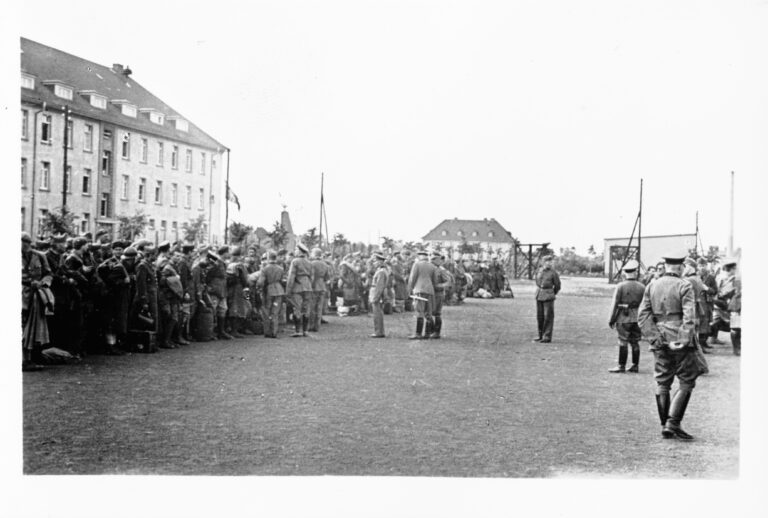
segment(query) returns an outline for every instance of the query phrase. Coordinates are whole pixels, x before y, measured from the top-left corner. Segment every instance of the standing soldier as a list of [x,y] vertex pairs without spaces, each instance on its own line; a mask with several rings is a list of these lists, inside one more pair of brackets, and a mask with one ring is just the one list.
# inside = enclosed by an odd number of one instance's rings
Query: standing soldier
[[192,292],[192,262],[191,255],[195,245],[187,242],[181,245],[181,251],[176,265],[182,285],[183,292],[183,296],[179,314],[178,334],[175,341],[182,345],[188,345],[190,336],[189,331],[189,327],[192,314],[191,312],[194,296]]
[[734,294],[729,303],[731,338],[732,346],[734,355],[740,356],[741,352],[741,325],[740,321],[741,307],[741,276],[737,275],[735,279],[734,286],[735,289]]
[[[695,317],[695,323],[696,343],[699,345],[706,342],[708,335],[709,327],[707,319],[706,287],[698,275],[697,264],[692,258],[685,258],[682,277],[689,282],[690,282],[694,292],[696,314]],[[702,352],[709,352],[703,349]]]
[[[711,339],[712,331],[711,327],[713,315],[714,303],[717,293],[717,282],[714,276],[710,273],[707,260],[701,257],[698,262],[698,270],[699,276],[705,288],[703,295],[706,305],[702,308],[706,311],[700,322],[700,326],[703,332],[706,332],[708,339]],[[700,344],[704,352],[713,349],[707,340],[703,340]]]
[[394,283],[394,297],[395,301],[394,305],[398,313],[404,311],[405,300],[408,296],[406,285],[406,281],[403,262],[400,254],[396,253],[394,257],[390,260],[391,266],[391,271]]
[[[683,418],[697,378],[705,369],[702,356],[697,354],[695,343],[695,299],[691,283],[680,278],[686,252],[667,254],[664,258],[666,263],[664,275],[646,287],[640,308],[638,320],[644,339],[649,342],[655,358],[656,400],[664,438],[694,439],[680,425]],[[680,385],[674,396],[670,400],[670,389],[676,376]]]
[[22,279],[22,371],[29,371],[41,370],[43,367],[33,361],[33,356],[37,354],[50,342],[46,317],[46,312],[52,312],[53,299],[49,287],[53,278],[44,254],[31,249],[32,241],[31,237],[27,232],[22,232],[21,241]]
[[[143,240],[136,243],[136,248],[140,255],[139,263],[136,267],[136,286],[134,299],[131,313],[135,320],[142,311],[148,313],[153,321],[148,331],[157,332],[159,316],[158,307],[158,284],[153,260],[154,250],[152,243],[147,240]],[[143,326],[133,326],[139,329]]]
[[50,339],[50,343],[54,346],[61,349],[65,349],[67,339],[65,314],[68,296],[69,286],[62,274],[61,269],[66,250],[67,234],[53,234],[50,239],[51,243],[50,247],[45,253],[45,257],[52,274],[52,279],[50,287],[54,297],[54,311],[52,316],[48,320]]
[[561,285],[559,276],[553,267],[553,256],[549,255],[543,258],[543,268],[537,273],[536,280],[537,291],[535,296],[537,303],[538,338],[533,340],[536,342],[545,343],[550,343],[552,339],[553,327],[555,314],[554,311],[554,303],[557,295],[561,288]]
[[72,251],[63,261],[60,269],[68,288],[66,292],[66,307],[63,313],[63,339],[68,341],[68,351],[79,359],[85,354],[84,343],[86,336],[84,313],[84,299],[88,295],[90,286],[90,279],[94,272],[90,266],[85,266],[84,260],[89,244],[87,239],[79,237],[72,240]]
[[159,347],[172,349],[178,347],[177,343],[173,339],[177,337],[176,331],[179,321],[179,315],[184,293],[180,277],[177,270],[179,259],[175,257],[174,259],[166,257],[159,264],[157,272],[158,278],[159,290],[158,301],[160,313],[163,317],[163,325],[161,329],[162,334],[159,341]]
[[273,252],[269,252],[267,264],[263,267],[262,274],[258,280],[258,286],[263,293],[264,309],[267,314],[264,329],[264,337],[277,338],[280,314],[282,305],[282,299],[285,293],[282,282],[284,275],[284,271],[281,267],[277,265],[277,255]]
[[298,243],[296,249],[296,257],[291,261],[288,273],[287,284],[287,291],[292,300],[295,332],[292,336],[297,337],[306,336],[309,320],[309,308],[313,290],[312,265],[306,257],[309,251],[307,247],[302,243]]
[[240,247],[234,246],[231,253],[232,259],[227,267],[228,317],[231,334],[234,338],[243,338],[245,335],[241,334],[245,326],[245,321],[250,309],[248,302],[250,295],[248,288],[248,273],[247,268],[242,259],[242,251]]
[[723,260],[722,273],[718,281],[718,288],[716,297],[714,301],[714,315],[712,325],[712,330],[713,343],[723,343],[718,340],[718,335],[720,331],[730,332],[730,313],[728,309],[728,305],[735,292],[735,279],[736,259],[728,257]]
[[229,247],[225,246],[218,249],[218,254],[208,251],[208,258],[210,262],[210,266],[207,271],[206,282],[208,289],[208,293],[216,319],[216,338],[223,340],[231,340],[233,337],[225,330],[225,323],[227,312],[227,276],[226,272],[227,268],[226,260],[228,259]]
[[[416,301],[416,308],[417,316],[415,333],[408,338],[410,339],[427,339],[432,333],[434,329],[434,322],[432,314],[434,302],[434,286],[438,284],[437,273],[437,268],[427,260],[428,253],[422,250],[418,252],[419,260],[413,266],[410,272],[408,289],[413,295]],[[422,336],[422,328],[424,331],[424,336]]]
[[445,292],[453,283],[453,279],[450,273],[442,265],[445,256],[435,252],[432,257],[432,261],[437,271],[437,276],[435,285],[434,306],[433,312],[434,322],[433,332],[428,337],[432,339],[441,339],[442,317],[442,309],[445,297]]
[[[206,282],[208,270],[210,266],[207,247],[199,250],[199,256],[197,260],[193,265],[191,271],[191,282],[189,292],[191,300],[190,311],[190,318],[198,332],[193,337],[199,341],[201,336],[209,337],[213,336],[213,321],[208,322],[202,319],[198,312],[204,313],[206,308],[213,308],[208,292],[208,287]],[[206,322],[207,329],[202,330],[198,328],[204,322]]]
[[328,266],[322,257],[322,252],[320,248],[314,248],[312,252],[312,259],[311,263],[312,275],[312,298],[310,310],[308,330],[314,332],[319,331],[323,310],[327,285],[330,279],[330,271]]
[[388,278],[385,261],[385,257],[381,254],[377,252],[373,256],[375,270],[369,292],[369,299],[373,316],[374,328],[374,333],[369,336],[372,338],[385,338],[384,321],[383,306],[386,301],[386,293]]
[[628,343],[631,347],[632,353],[632,364],[628,371],[636,374],[639,370],[639,363],[640,351],[639,342],[641,334],[638,324],[638,310],[646,287],[637,280],[639,264],[634,260],[629,260],[623,268],[625,280],[616,287],[609,323],[610,328],[614,328],[618,331],[619,353],[618,367],[608,370],[612,373],[624,373],[628,356]]
[[98,275],[105,284],[107,295],[101,299],[102,330],[105,338],[106,346],[106,354],[111,355],[120,355],[124,352],[118,348],[118,344],[124,343],[127,332],[127,322],[124,317],[128,312],[131,281],[129,275],[121,260],[122,254],[128,244],[118,240],[113,242],[111,247],[112,256],[102,261],[97,270]]

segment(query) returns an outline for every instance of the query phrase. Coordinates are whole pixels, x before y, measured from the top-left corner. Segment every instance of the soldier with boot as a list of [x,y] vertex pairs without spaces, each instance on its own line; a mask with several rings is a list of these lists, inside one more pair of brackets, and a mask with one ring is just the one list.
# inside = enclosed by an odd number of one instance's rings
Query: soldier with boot
[[[681,277],[685,252],[667,254],[664,258],[666,263],[664,275],[646,287],[640,307],[638,319],[643,338],[649,342],[655,359],[656,401],[664,438],[675,438],[692,441],[693,437],[682,429],[681,424],[698,376],[707,369],[702,355],[697,354],[695,331],[695,299],[693,289],[690,283]],[[677,392],[670,399],[670,389],[676,376],[679,384]]]
[[309,311],[310,301],[312,297],[313,273],[312,265],[306,257],[310,250],[302,243],[298,243],[296,249],[296,256],[291,262],[289,268],[287,282],[287,290],[292,300],[293,312],[293,316],[295,331],[292,337],[299,337],[306,336],[309,322]]
[[207,271],[206,278],[208,293],[216,319],[216,338],[224,340],[230,340],[233,338],[225,329],[227,310],[227,288],[226,261],[228,257],[229,250],[229,246],[224,246],[218,249],[218,254],[208,250],[208,259],[210,266]]
[[537,273],[536,280],[537,291],[536,289],[538,337],[534,342],[546,343],[550,343],[552,339],[554,319],[554,303],[557,295],[561,288],[561,284],[559,276],[553,267],[553,256],[549,255],[543,258],[543,268]]
[[[437,267],[426,259],[429,257],[427,252],[422,250],[418,252],[418,262],[415,262],[410,272],[408,288],[416,302],[416,332],[408,338],[411,339],[424,339],[429,338],[434,329],[434,322],[432,314],[434,302],[435,287],[438,283]],[[422,330],[425,332],[422,337]]]
[[437,281],[434,286],[435,290],[434,299],[434,306],[433,310],[434,326],[431,334],[429,334],[429,338],[434,339],[440,339],[442,326],[442,308],[445,301],[445,295],[446,291],[453,283],[453,278],[446,268],[442,266],[445,259],[444,254],[434,253],[432,257],[432,264],[434,264],[437,270]]
[[326,299],[326,292],[327,286],[330,280],[330,269],[327,263],[323,260],[321,248],[314,248],[312,252],[311,269],[312,267],[312,299],[310,308],[309,323],[308,330],[312,332],[318,332],[320,327],[321,320]]
[[609,327],[618,331],[619,359],[617,367],[608,371],[612,373],[625,373],[628,356],[628,345],[631,346],[632,356],[632,364],[628,371],[636,374],[639,370],[639,363],[640,351],[639,342],[641,334],[638,324],[638,310],[646,287],[637,280],[639,264],[634,260],[629,260],[623,268],[625,280],[618,285],[615,291],[609,323]]
[[269,252],[267,263],[262,270],[262,274],[258,280],[258,288],[262,292],[264,304],[263,304],[265,316],[264,336],[270,338],[277,338],[282,302],[285,292],[282,281],[284,277],[284,270],[277,263],[277,254],[273,252]]
[[373,256],[375,271],[373,276],[369,293],[369,300],[373,316],[374,328],[374,333],[369,336],[372,338],[385,338],[383,306],[387,299],[386,291],[388,279],[388,273],[386,267],[386,258],[381,254],[377,252]]

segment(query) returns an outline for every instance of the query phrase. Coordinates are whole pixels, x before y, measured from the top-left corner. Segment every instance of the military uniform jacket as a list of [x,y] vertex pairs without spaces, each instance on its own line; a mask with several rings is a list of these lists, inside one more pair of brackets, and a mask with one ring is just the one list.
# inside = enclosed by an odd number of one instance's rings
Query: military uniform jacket
[[678,341],[685,345],[694,346],[693,336],[695,329],[695,297],[691,283],[672,273],[668,273],[646,287],[639,311],[638,322],[644,339],[651,343],[651,350],[659,350],[671,341]]
[[451,287],[453,284],[453,278],[450,272],[446,269],[442,267],[437,267],[437,282],[435,285],[435,289],[436,293],[443,293],[445,289]]
[[708,308],[706,300],[706,294],[707,288],[696,274],[685,276],[685,280],[690,283],[694,292],[696,314],[695,318],[697,333],[703,330],[703,324],[710,324],[707,322],[703,322],[708,312]]
[[388,278],[388,274],[386,268],[382,266],[376,270],[373,276],[369,296],[369,301],[372,303],[379,303],[386,300],[386,294]]
[[227,282],[226,265],[223,261],[215,261],[206,272],[206,281],[208,293],[215,296],[219,299],[224,299],[227,295],[226,280]]
[[326,262],[320,259],[311,261],[312,279],[312,291],[317,292],[325,292],[327,283],[330,279],[331,272]]
[[100,264],[97,270],[100,277],[109,289],[113,289],[120,286],[127,286],[131,282],[126,268],[118,258],[113,256],[107,259]]
[[435,294],[435,287],[438,283],[437,267],[432,263],[425,261],[421,261],[414,264],[411,270],[409,280],[409,291],[417,293]]
[[156,295],[158,288],[156,273],[155,269],[150,263],[143,259],[138,265],[136,269],[136,297],[143,302],[147,302],[150,297]]
[[537,273],[536,280],[537,289],[535,297],[537,301],[546,301],[555,300],[557,293],[561,290],[561,285],[559,276],[555,270],[551,268],[543,268]]
[[638,322],[638,309],[642,301],[646,287],[640,282],[636,280],[627,280],[620,283],[615,290],[611,312],[611,323],[634,323]]
[[285,294],[282,282],[284,275],[284,270],[276,264],[270,263],[264,267],[258,281],[258,287],[266,290],[266,296],[281,296]]
[[208,292],[206,282],[206,266],[196,261],[191,270],[191,280],[188,290],[193,303],[201,302],[208,304],[210,301],[207,296]]
[[298,257],[292,260],[289,269],[287,283],[287,289],[289,293],[294,293],[309,292],[313,291],[312,265],[306,258]]
[[38,251],[30,250],[26,255],[22,252],[22,309],[29,309],[34,291],[30,284],[35,281],[49,287],[53,278],[51,270],[44,255]]

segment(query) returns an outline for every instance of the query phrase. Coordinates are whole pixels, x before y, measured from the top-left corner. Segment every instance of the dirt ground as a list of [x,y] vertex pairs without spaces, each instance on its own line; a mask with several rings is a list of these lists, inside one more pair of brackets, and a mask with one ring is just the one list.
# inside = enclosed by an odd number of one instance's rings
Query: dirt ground
[[522,281],[514,284],[515,299],[469,300],[463,305],[444,308],[443,340],[408,341],[414,322],[413,313],[385,317],[388,339],[370,339],[371,317],[327,317],[330,323],[307,338],[269,340],[262,337],[203,343],[150,355],[135,354],[122,357],[90,356],[82,364],[57,366],[23,375],[24,467],[25,474],[381,475],[467,477],[554,477],[733,478],[738,476],[740,360],[724,345],[708,357],[711,373],[700,378],[683,424],[697,439],[691,443],[662,439],[655,409],[651,354],[642,343],[640,374],[609,374],[617,359],[616,335],[606,326],[612,288],[604,279],[563,279],[564,289],[557,301],[554,340],[551,344],[531,343],[536,327],[532,284]]

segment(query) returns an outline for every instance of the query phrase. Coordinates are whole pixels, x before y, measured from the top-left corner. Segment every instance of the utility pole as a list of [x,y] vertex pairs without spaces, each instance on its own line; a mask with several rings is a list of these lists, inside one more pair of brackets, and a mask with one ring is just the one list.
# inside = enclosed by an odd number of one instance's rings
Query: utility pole
[[638,218],[638,241],[637,258],[638,264],[642,264],[641,247],[642,225],[642,209],[643,187],[643,180],[641,177],[640,186],[640,196]]
[[324,174],[325,173],[321,172],[321,185],[320,208],[320,221],[318,229],[319,229],[319,235],[318,246],[322,248],[323,224],[324,202],[323,192],[324,184]]
[[230,149],[226,147],[227,151],[227,164],[226,179],[225,208],[225,219],[224,240],[224,244],[228,244],[228,209],[229,205],[230,193],[229,181],[230,159]]
[[66,213],[67,195],[68,173],[68,151],[69,141],[68,136],[69,132],[68,130],[71,111],[68,106],[64,106],[64,143],[63,166],[63,177],[62,200],[62,214]]

